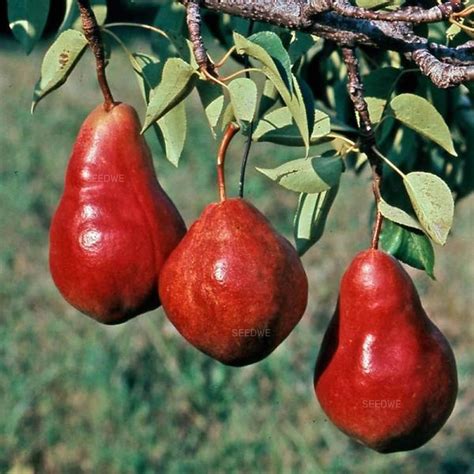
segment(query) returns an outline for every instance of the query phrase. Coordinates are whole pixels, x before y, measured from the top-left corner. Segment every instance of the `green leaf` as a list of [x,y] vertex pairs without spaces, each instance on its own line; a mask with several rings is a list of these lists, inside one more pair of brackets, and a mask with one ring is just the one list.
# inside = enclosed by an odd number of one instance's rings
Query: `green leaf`
[[412,172],[404,176],[404,184],[407,191],[416,214],[424,230],[433,241],[438,244],[444,245],[452,225],[454,213],[454,201],[450,190],[446,183],[440,178],[433,174],[424,172]]
[[423,98],[413,94],[402,94],[395,97],[390,103],[390,107],[394,117],[407,126],[411,128],[439,145],[452,155],[457,156],[449,129],[443,118],[431,103]]
[[[310,87],[308,85],[303,79],[293,75],[295,95],[297,99],[298,106],[293,109],[292,113],[300,131],[303,130],[308,133],[309,137],[306,143],[309,145],[310,138],[313,130],[315,109],[314,103],[315,103],[314,97]],[[306,123],[304,128],[298,124],[298,119],[294,112],[300,113],[301,109],[301,115],[300,119],[303,124],[304,120]]]
[[85,37],[81,32],[74,30],[68,30],[60,34],[60,35],[45,54],[41,68],[41,76],[35,86],[31,111],[33,112],[38,102],[48,94],[59,87],[64,84],[78,62],[85,50],[87,45],[87,41]]
[[8,10],[8,19],[10,28],[14,36],[20,43],[23,47],[26,53],[29,54],[42,35],[48,16],[50,5],[50,0],[7,0]]
[[[179,160],[183,151],[186,137],[187,127],[187,121],[186,110],[184,100],[166,113],[163,117],[153,124],[153,128],[164,151],[166,157],[174,166],[178,166]],[[131,58],[133,66],[137,76],[142,93],[146,102],[148,101],[151,90],[158,85],[161,74],[162,66],[158,59],[150,55],[142,53],[135,53]]]
[[212,84],[207,81],[198,81],[196,87],[208,121],[212,133],[215,139],[216,137],[216,129],[224,111],[225,99],[221,89]]
[[[60,33],[68,29],[74,29],[82,31],[82,22],[80,16],[79,11],[76,0],[66,0],[66,6],[65,15],[62,23],[59,29]],[[91,0],[90,3],[95,15],[97,21],[99,25],[103,25],[105,22],[107,14],[107,0]]]
[[247,40],[254,44],[259,46],[272,58],[282,77],[285,81],[288,88],[292,91],[291,72],[291,61],[289,56],[281,41],[280,37],[273,32],[267,31],[263,31],[250,36]]
[[391,0],[356,0],[356,5],[361,8],[370,9],[379,9],[389,5],[392,3]]
[[400,76],[401,70],[393,67],[382,67],[384,68],[379,68],[363,76],[363,81],[366,100],[368,107],[370,116],[373,123],[378,123],[382,118],[389,97],[393,92],[393,86],[398,77]]
[[344,138],[339,137],[329,138],[324,138],[316,145],[312,148],[312,152],[317,155],[324,156],[324,157],[338,155],[336,156],[345,157],[351,152],[352,148],[350,144]]
[[336,197],[339,187],[339,183],[326,191],[315,194],[311,194],[301,193],[294,221],[294,235],[296,247],[299,255],[301,256],[322,237],[330,209]]
[[366,101],[371,120],[373,124],[377,124],[382,118],[383,113],[387,102],[387,100],[374,97],[366,97]]
[[228,124],[229,124],[234,121],[235,121],[235,117],[234,110],[232,104],[228,103],[224,110],[222,114],[221,126],[221,130],[225,130]]
[[190,63],[194,56],[190,54],[187,38],[186,10],[179,2],[161,1],[152,26],[157,27],[166,32],[168,39],[158,35],[153,35],[152,44],[153,50],[159,54],[161,58],[167,58],[171,56],[175,56],[176,51],[180,55],[182,59]]
[[290,161],[272,169],[257,168],[257,170],[282,186],[290,190],[302,193],[319,193],[327,190],[339,182],[343,167],[341,157],[334,156],[332,157],[318,157],[298,159]]
[[370,72],[370,73],[363,76],[364,89],[366,97],[374,97],[387,100],[391,92],[393,92],[393,84],[399,77],[403,70],[393,67],[382,67]]
[[446,31],[446,36],[449,41],[452,41],[462,30],[458,25],[454,24],[452,24]]
[[435,279],[434,274],[435,255],[433,247],[429,239],[423,234],[415,230],[412,231],[391,221],[384,221],[382,231],[380,237],[380,244],[383,249],[401,261],[415,268],[423,270],[433,279]]
[[173,165],[177,167],[184,148],[187,131],[187,119],[185,103],[186,102],[182,101],[160,119],[157,124],[162,134],[162,140],[160,140],[165,151],[166,157]]
[[149,54],[140,52],[137,52],[132,54],[129,58],[137,78],[139,87],[146,104],[148,101],[151,90],[159,84],[159,79],[162,72],[162,65],[159,59]]
[[379,210],[383,216],[393,222],[415,229],[422,230],[420,225],[417,220],[401,209],[390,205],[385,201],[381,199],[378,206]]
[[[310,144],[310,140],[312,117],[314,112],[311,112],[312,104],[309,104],[307,88],[303,85],[291,74],[289,78],[286,77],[287,72],[277,58],[273,58],[263,47],[250,41],[235,32],[234,39],[238,54],[246,54],[258,60],[262,63],[262,71],[270,80],[274,85],[284,102],[289,109],[299,130],[307,150]],[[270,51],[280,50],[275,47]]]
[[[289,146],[305,146],[303,140],[295,124],[291,113],[288,107],[281,107],[270,112],[263,117],[258,123],[252,137],[253,141],[266,142],[271,142]],[[313,131],[310,140],[310,145],[318,142],[321,138],[330,133],[331,127],[329,116],[323,112],[316,110],[314,117]]]
[[297,32],[293,32],[293,40],[290,44],[288,51],[290,58],[291,63],[295,62],[302,56],[306,54],[309,50],[317,45],[322,49],[323,42],[322,40],[314,36],[304,33]]
[[237,120],[242,121],[250,122],[254,119],[257,103],[257,86],[251,79],[245,78],[239,78],[232,81],[229,85],[230,98]]
[[273,84],[269,79],[266,78],[260,101],[258,113],[258,117],[262,116],[280,100],[280,98],[277,90]]
[[153,123],[158,120],[190,94],[195,84],[193,80],[197,75],[197,71],[187,63],[179,58],[170,58],[165,64],[163,69],[162,78],[160,84],[152,90],[146,114],[145,123],[142,130],[142,133]]

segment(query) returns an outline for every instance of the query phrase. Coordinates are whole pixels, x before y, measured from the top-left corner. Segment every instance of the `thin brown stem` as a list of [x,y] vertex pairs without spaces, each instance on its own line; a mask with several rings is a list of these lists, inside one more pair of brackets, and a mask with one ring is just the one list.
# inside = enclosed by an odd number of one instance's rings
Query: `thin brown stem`
[[381,160],[376,152],[376,145],[375,136],[371,121],[367,103],[364,96],[364,89],[359,70],[359,65],[354,48],[348,47],[342,47],[343,58],[347,68],[348,78],[348,82],[347,86],[349,94],[359,118],[360,140],[360,150],[367,155],[372,171],[372,188],[375,200],[376,208],[376,216],[371,245],[373,249],[377,249],[382,225],[383,218],[379,210],[379,203],[381,199],[382,165]]
[[77,0],[82,22],[84,33],[96,60],[96,67],[98,82],[104,98],[104,107],[107,112],[114,106],[114,100],[106,78],[105,69],[105,57],[103,44],[100,30],[94,13],[91,7],[89,0]]
[[223,56],[219,61],[215,63],[215,68],[219,69],[219,68],[223,66],[230,57],[234,54],[236,50],[236,46],[232,46]]
[[138,28],[145,29],[158,34],[164,37],[169,40],[169,38],[168,34],[159,28],[156,27],[151,25],[141,23],[125,22],[114,22],[112,23],[108,23],[104,25],[103,26],[107,28],[122,27],[131,28]]
[[240,129],[238,125],[232,122],[227,125],[219,149],[217,157],[217,179],[218,183],[219,197],[221,202],[225,201],[226,197],[225,177],[225,173],[224,169],[226,153],[231,141],[236,134]]
[[374,249],[378,249],[380,234],[382,229],[383,217],[379,209],[379,204],[381,200],[381,191],[380,193],[382,176],[377,170],[375,166],[371,166],[372,172],[372,190],[374,195],[376,206],[376,213],[374,226],[372,235],[371,246]]

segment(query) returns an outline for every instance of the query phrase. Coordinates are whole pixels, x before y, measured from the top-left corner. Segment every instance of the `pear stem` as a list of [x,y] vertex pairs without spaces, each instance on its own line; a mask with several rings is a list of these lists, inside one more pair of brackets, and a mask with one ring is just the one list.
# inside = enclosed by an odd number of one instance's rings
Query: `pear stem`
[[98,82],[104,98],[104,107],[107,112],[112,109],[114,105],[114,100],[106,78],[105,69],[105,57],[103,43],[100,30],[94,13],[91,7],[89,0],[77,0],[85,36],[94,55],[96,60],[96,67]]
[[225,174],[224,169],[226,153],[231,141],[236,134],[240,129],[238,125],[232,122],[227,125],[219,149],[217,157],[217,178],[219,194],[220,201],[222,202],[226,200]]
[[347,88],[349,95],[359,118],[360,143],[359,150],[366,154],[372,170],[372,188],[375,200],[376,210],[376,215],[375,222],[372,234],[371,246],[374,250],[378,248],[380,234],[382,227],[383,217],[379,209],[379,203],[381,199],[382,165],[382,161],[376,151],[376,144],[375,135],[369,113],[368,106],[364,94],[364,88],[360,73],[358,60],[353,47],[346,46],[342,48],[343,58],[347,68],[348,78]]
[[381,200],[380,183],[381,185],[381,174],[378,173],[376,167],[372,165],[372,187],[373,193],[375,198],[376,210],[375,222],[372,235],[371,246],[372,249],[378,249],[379,243],[380,234],[382,229],[383,217],[379,209],[379,204]]

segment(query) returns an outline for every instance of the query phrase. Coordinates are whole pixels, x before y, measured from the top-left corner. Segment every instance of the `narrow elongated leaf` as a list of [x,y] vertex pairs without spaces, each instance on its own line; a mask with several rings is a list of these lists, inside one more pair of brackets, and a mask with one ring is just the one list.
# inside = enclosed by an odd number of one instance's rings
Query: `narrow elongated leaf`
[[234,33],[234,39],[238,54],[246,54],[256,59],[262,63],[262,71],[274,85],[282,99],[289,109],[301,134],[304,143],[307,149],[309,148],[311,130],[310,126],[314,112],[313,106],[308,99],[308,92],[304,85],[299,83],[293,73],[287,81],[285,69],[278,65],[279,61],[271,56],[264,48],[257,44],[253,43],[246,38],[236,33]]
[[28,55],[42,35],[48,16],[50,4],[50,0],[7,0],[8,12],[8,19],[10,28],[14,36],[21,44]]
[[68,30],[60,34],[60,35],[45,54],[41,68],[41,75],[35,87],[33,96],[32,111],[33,112],[38,102],[48,94],[59,87],[64,84],[78,62],[85,50],[87,45],[87,41],[85,37],[81,32],[74,30]]
[[245,78],[239,78],[232,81],[229,85],[229,90],[231,102],[234,110],[235,117],[240,121],[245,121],[250,122],[254,119],[257,103],[257,86],[251,79]]
[[281,91],[286,91],[287,95],[291,95],[292,84],[289,77],[286,76],[286,71],[282,66],[278,67],[278,59],[274,58],[267,52],[265,48],[257,44],[253,43],[248,39],[236,33],[234,35],[234,40],[238,54],[245,54],[258,60],[263,65],[262,70],[266,76],[270,79],[280,93],[281,95]]
[[430,241],[425,235],[418,231],[409,229],[390,221],[384,221],[380,238],[381,248],[403,262],[415,268],[423,270],[432,278],[435,279],[434,274],[435,255],[433,247]]
[[410,128],[436,143],[453,156],[457,156],[449,129],[443,118],[431,103],[423,98],[413,94],[401,94],[393,99],[390,103],[391,110],[395,118]]
[[317,194],[310,194],[302,193],[300,196],[294,222],[294,235],[296,247],[299,255],[302,255],[322,237],[330,209],[336,197],[339,187],[339,183],[328,190]]
[[430,173],[420,172],[412,172],[404,177],[404,184],[407,191],[416,214],[423,229],[432,240],[437,244],[444,245],[452,225],[454,212],[454,201],[449,188],[444,181],[435,175]]
[[[254,141],[265,142],[271,142],[289,146],[304,146],[303,140],[293,120],[292,114],[286,106],[272,111],[263,117],[258,123],[252,137]],[[312,127],[313,131],[310,140],[310,144],[314,144],[331,131],[331,123],[328,115],[316,109],[314,116],[314,123]]]
[[293,160],[283,164],[273,169],[269,169],[257,168],[257,170],[264,174],[282,186],[293,191],[307,193],[319,193],[327,190],[339,182],[340,176],[342,172],[342,160],[336,156],[331,157],[316,157]]
[[294,119],[303,136],[303,132],[308,134],[309,138],[305,140],[305,144],[309,149],[309,142],[313,130],[315,109],[314,102],[315,102],[313,94],[310,88],[304,80],[292,74],[297,105],[292,110],[291,108]]
[[165,151],[166,157],[173,165],[177,167],[184,148],[185,141],[187,133],[187,118],[185,102],[183,100],[163,116],[157,123],[163,137],[161,141]]
[[393,222],[415,229],[422,230],[420,224],[411,216],[403,210],[399,208],[390,205],[385,201],[382,198],[379,203],[379,209],[382,215],[386,218]]
[[153,123],[158,120],[186,97],[192,91],[194,84],[193,78],[197,77],[197,71],[187,63],[179,58],[169,58],[163,69],[162,78],[160,84],[151,91],[149,103],[147,109],[145,121],[142,131],[142,133]]
[[279,36],[270,31],[262,31],[264,32],[259,32],[247,38],[250,42],[261,47],[272,59],[281,76],[285,81],[290,91],[292,90],[291,75],[291,60]]
[[[179,160],[183,151],[187,132],[187,121],[186,110],[184,101],[182,101],[167,113],[152,126],[154,130],[167,158],[174,166],[178,166]],[[131,59],[143,95],[146,103],[148,101],[151,90],[158,85],[161,74],[162,66],[157,58],[143,53],[135,53]]]

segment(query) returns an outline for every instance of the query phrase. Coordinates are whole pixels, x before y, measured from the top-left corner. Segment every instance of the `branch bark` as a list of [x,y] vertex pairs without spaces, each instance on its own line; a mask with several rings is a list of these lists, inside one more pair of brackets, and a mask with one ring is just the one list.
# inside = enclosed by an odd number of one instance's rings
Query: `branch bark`
[[474,46],[450,48],[434,43],[429,43],[427,39],[415,34],[413,26],[422,23],[443,21],[454,12],[459,12],[462,7],[459,0],[453,0],[432,8],[408,7],[392,12],[376,12],[354,7],[345,0],[177,0],[186,6],[192,3],[215,12],[224,13],[257,21],[265,22],[294,30],[306,32],[348,47],[362,46],[395,51],[403,54],[410,60],[417,64],[421,72],[429,77],[435,85],[442,88],[454,86],[474,80]]
[[364,96],[364,89],[362,80],[360,74],[358,61],[353,47],[342,47],[342,54],[347,70],[348,79],[347,86],[348,92],[359,119],[360,141],[359,149],[366,154],[372,170],[372,186],[376,207],[376,215],[372,237],[372,241],[371,245],[374,250],[378,248],[383,218],[379,209],[379,205],[381,198],[382,166],[381,160],[375,151],[376,143],[367,103]]

